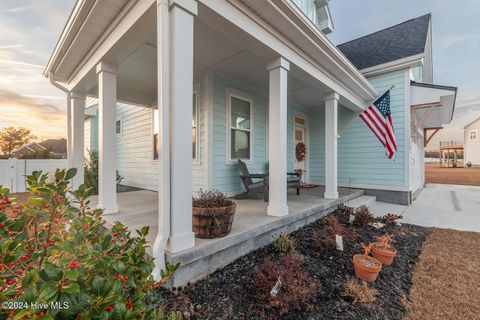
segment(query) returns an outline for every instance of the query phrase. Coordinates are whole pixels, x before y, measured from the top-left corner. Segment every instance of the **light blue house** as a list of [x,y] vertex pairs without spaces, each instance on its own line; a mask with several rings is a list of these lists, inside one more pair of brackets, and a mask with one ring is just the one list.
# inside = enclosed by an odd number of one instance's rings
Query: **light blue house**
[[[133,227],[149,223],[154,234],[152,253],[160,269],[166,260],[182,263],[183,271],[176,273],[177,285],[210,271],[270,241],[273,233],[291,231],[334,209],[336,205],[364,193],[376,196],[379,200],[408,204],[423,187],[423,148],[426,132],[450,122],[453,113],[456,89],[433,85],[431,15],[426,15],[338,46],[331,43],[324,34],[334,31],[327,0],[123,0],[99,2],[78,0],[44,74],[68,95],[69,165],[80,169],[74,185],[82,183],[83,160],[87,150],[99,150],[99,185],[98,206],[104,208],[107,220],[121,220]],[[244,191],[237,162],[240,158],[246,163],[250,172],[269,174],[269,204],[259,200],[239,200],[232,233],[223,239],[207,241],[193,238],[191,220],[191,195],[201,189],[218,189],[232,197]],[[387,159],[382,145],[361,121],[352,121],[380,95],[392,86],[391,107],[398,148],[394,161]],[[301,191],[299,196],[286,190],[286,172],[303,171],[303,183],[319,188]],[[124,178],[121,184],[141,191],[116,194],[115,171]],[[297,157],[296,150],[304,144],[306,157]]]
[[[431,84],[433,79],[431,35],[431,16],[429,14],[337,46],[366,77],[379,94],[394,86],[391,95],[391,109],[397,137],[398,150],[393,161],[386,158],[384,149],[365,124],[358,120],[349,128],[350,122],[359,114],[346,107],[339,106],[338,131],[345,131],[338,139],[338,186],[362,189],[383,201],[405,204],[409,204],[424,184],[423,142],[425,129],[435,129],[450,121],[451,117],[430,124],[412,123],[415,104],[412,100],[412,88],[416,86],[415,82]],[[195,79],[193,100],[192,145],[193,190],[218,189],[232,196],[243,192],[244,188],[239,178],[237,159],[243,159],[253,173],[264,173],[268,171],[268,89],[256,84],[253,79],[245,81],[240,77],[235,78],[214,71],[208,77]],[[116,111],[116,158],[118,170],[124,178],[122,185],[150,190],[158,190],[157,176],[158,166],[155,136],[159,133],[155,123],[158,111],[140,106],[118,103]],[[302,96],[303,87],[290,82],[289,94],[294,96],[288,100],[287,133],[287,171],[291,172],[296,169],[304,169],[303,181],[307,183],[325,185],[325,125],[324,110],[318,108],[319,101]],[[96,112],[87,112],[85,123],[85,145],[87,149],[98,150],[97,133],[89,128],[97,128]],[[312,1],[295,1],[313,21],[317,21],[317,12]],[[295,158],[295,146],[300,141],[306,144],[307,154],[305,161],[298,162]],[[248,123],[237,130],[229,119],[239,116]],[[321,29],[328,32],[333,31],[328,5],[319,12],[328,17],[329,27]],[[449,116],[453,115],[454,100],[449,100],[443,107]],[[456,88],[450,88],[442,94],[454,98]],[[96,99],[89,99],[90,110],[96,110]],[[435,95],[440,86],[431,86],[431,93]],[[208,170],[207,157],[211,163],[212,169]]]

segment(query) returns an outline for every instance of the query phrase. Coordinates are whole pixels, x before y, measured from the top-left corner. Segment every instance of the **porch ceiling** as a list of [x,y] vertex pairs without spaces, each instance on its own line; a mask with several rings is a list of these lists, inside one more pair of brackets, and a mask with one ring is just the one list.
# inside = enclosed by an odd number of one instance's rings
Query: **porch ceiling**
[[[228,22],[222,21],[220,17],[211,17],[215,13],[199,11],[199,18],[195,20],[194,67],[194,79],[199,79],[207,72],[214,72],[228,79],[232,79],[247,89],[268,94],[269,76],[266,68],[268,60],[278,55],[255,40],[245,38],[241,30],[232,30],[233,25],[227,28]],[[152,32],[151,37],[132,54],[119,64],[118,87],[118,100],[150,106],[154,104],[156,100],[157,81],[156,70],[156,35]],[[323,106],[323,93],[330,89],[309,76],[293,64],[289,73],[289,101],[295,104],[307,108]],[[96,96],[98,90],[96,76],[93,74],[82,82],[87,94]]]

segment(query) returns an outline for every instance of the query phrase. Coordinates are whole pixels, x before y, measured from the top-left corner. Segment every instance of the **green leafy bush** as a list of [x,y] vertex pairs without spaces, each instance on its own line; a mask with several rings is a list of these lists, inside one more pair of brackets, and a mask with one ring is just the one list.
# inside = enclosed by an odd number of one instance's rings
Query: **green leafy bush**
[[157,301],[152,301],[151,293],[156,287],[164,285],[178,266],[168,266],[167,271],[162,273],[163,279],[155,283],[151,274],[154,268],[153,259],[146,255],[146,238],[148,227],[142,228],[135,237],[124,225],[118,223],[110,230],[106,230],[101,217],[102,211],[89,209],[87,200],[88,190],[83,185],[70,194],[74,198],[75,206],[71,204],[68,198],[68,191],[69,180],[76,174],[76,169],[69,170],[56,170],[54,182],[47,182],[47,174],[36,172],[26,178],[31,192],[27,203],[20,205],[10,198],[8,189],[0,187],[0,302],[45,303],[49,307],[39,308],[20,308],[0,311],[10,313],[0,315],[0,320],[9,317],[16,319],[161,319],[166,317],[155,305]]
[[287,253],[291,252],[295,250],[295,245],[294,247],[295,242],[293,238],[292,239],[289,235],[283,234],[282,234],[275,240],[274,245],[274,247],[277,252],[282,253]]
[[[85,159],[84,172],[84,180],[85,188],[90,190],[90,194],[94,195],[98,195],[98,183],[99,161],[98,152],[92,150],[88,150],[89,156]],[[123,178],[117,171],[116,174],[116,181],[117,185],[122,182]]]

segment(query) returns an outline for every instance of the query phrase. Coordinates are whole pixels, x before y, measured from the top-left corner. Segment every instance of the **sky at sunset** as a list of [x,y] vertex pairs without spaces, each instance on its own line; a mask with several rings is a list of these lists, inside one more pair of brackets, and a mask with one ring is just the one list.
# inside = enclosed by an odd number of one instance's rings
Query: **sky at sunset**
[[[51,85],[42,73],[50,55],[74,5],[74,0],[0,0],[0,128],[10,126],[21,126],[29,128],[39,137],[65,137],[66,127],[65,113],[66,103],[65,94]],[[438,84],[458,86],[459,89],[454,123],[438,137],[458,135],[462,132],[457,128],[480,114],[480,24],[478,20],[480,16],[480,0],[463,0],[455,3],[450,0],[361,0],[331,0],[330,4],[335,27],[334,33],[329,36],[333,43],[338,44],[430,12],[433,16],[434,82]]]

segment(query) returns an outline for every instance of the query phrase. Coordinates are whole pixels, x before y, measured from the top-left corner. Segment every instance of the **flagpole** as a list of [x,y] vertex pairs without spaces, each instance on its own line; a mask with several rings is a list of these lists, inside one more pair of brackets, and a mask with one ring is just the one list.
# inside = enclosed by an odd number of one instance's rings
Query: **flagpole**
[[[359,115],[361,114],[361,112],[357,114],[356,115],[345,128],[343,128],[341,132],[338,134],[337,135],[337,139],[341,138],[342,134],[347,130],[352,127],[355,122],[359,119]],[[394,84],[386,91],[388,91],[392,90],[395,86],[395,84]],[[374,101],[379,98],[377,97],[372,101]]]

